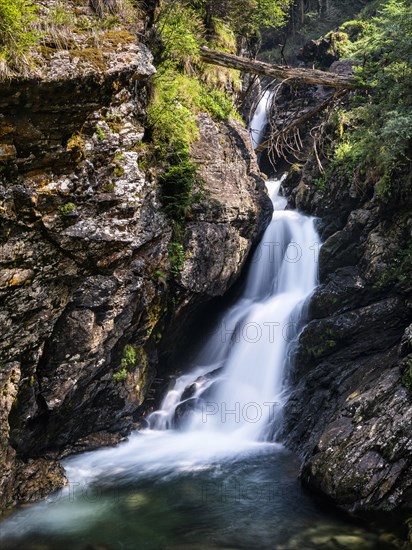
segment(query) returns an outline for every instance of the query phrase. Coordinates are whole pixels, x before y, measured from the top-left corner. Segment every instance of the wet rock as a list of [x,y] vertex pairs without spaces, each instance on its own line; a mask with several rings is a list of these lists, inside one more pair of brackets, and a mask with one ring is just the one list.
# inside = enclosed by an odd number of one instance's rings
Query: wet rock
[[185,422],[191,415],[195,411],[201,411],[202,409],[203,400],[198,398],[190,398],[176,406],[173,422],[174,427],[179,428],[183,427]]
[[194,396],[198,388],[198,384],[194,383],[186,387],[181,397],[181,400],[184,401]]
[[403,357],[412,352],[412,324],[406,328],[401,340],[399,350],[399,354],[402,358]]

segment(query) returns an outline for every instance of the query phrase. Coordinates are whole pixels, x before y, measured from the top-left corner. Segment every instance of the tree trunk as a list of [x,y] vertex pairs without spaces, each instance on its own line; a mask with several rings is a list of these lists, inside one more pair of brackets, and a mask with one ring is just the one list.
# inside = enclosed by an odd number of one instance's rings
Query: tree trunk
[[305,9],[304,0],[300,0],[300,24],[303,25],[305,20]]
[[358,89],[362,87],[352,76],[330,73],[318,70],[284,66],[280,65],[274,65],[234,55],[213,50],[206,47],[201,47],[200,52],[202,60],[207,63],[237,69],[243,72],[261,75],[281,80],[292,79],[298,82],[306,83],[316,85],[322,85],[335,88]]

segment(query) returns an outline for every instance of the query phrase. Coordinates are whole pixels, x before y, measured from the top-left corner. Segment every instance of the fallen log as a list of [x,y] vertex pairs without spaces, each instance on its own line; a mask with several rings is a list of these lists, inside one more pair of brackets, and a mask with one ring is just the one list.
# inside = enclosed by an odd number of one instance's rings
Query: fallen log
[[358,89],[362,87],[353,76],[340,74],[336,74],[318,70],[278,65],[274,65],[267,63],[242,57],[232,54],[221,52],[205,47],[201,47],[200,52],[201,59],[206,63],[232,68],[245,72],[256,74],[282,80],[288,79],[292,79],[298,82],[316,85],[322,85],[335,88]]

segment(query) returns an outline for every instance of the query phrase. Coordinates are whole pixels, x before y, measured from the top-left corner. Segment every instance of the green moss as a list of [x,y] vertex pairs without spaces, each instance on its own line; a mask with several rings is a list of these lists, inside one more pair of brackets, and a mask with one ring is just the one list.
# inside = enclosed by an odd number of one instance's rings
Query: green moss
[[125,171],[123,167],[119,165],[116,165],[114,169],[113,174],[115,177],[119,177],[123,176]]
[[69,49],[70,56],[72,60],[77,58],[81,61],[90,65],[97,71],[105,71],[106,67],[101,49],[96,47],[89,47],[81,49]]
[[35,379],[33,375],[29,378],[29,387],[33,387],[35,382]]
[[330,339],[325,339],[327,340],[322,341],[315,347],[311,348],[311,350],[313,357],[318,358],[319,358],[327,354],[333,349],[336,347],[336,343],[334,340]]
[[317,188],[320,192],[321,191],[325,190],[326,186],[326,180],[324,176],[322,174],[321,176],[312,180],[314,184]]
[[124,368],[122,368],[122,369],[114,373],[113,374],[113,379],[116,383],[120,383],[125,381],[127,378],[127,370]]
[[128,344],[124,347],[121,362],[122,370],[128,369],[126,370],[132,370],[135,368],[137,360],[136,350],[135,349],[132,345]]
[[121,177],[124,173],[125,171],[123,166],[122,163],[124,160],[124,156],[121,154],[116,154],[114,158],[115,167],[114,168],[113,175],[116,177]]
[[112,193],[114,192],[116,187],[114,182],[112,182],[104,184],[102,188],[105,193]]
[[66,204],[59,207],[59,211],[62,216],[70,216],[76,210],[76,206],[74,203],[70,202],[66,203]]
[[146,387],[149,381],[149,374],[150,370],[147,355],[143,348],[138,348],[137,352],[138,354],[139,370],[140,368],[139,377],[139,385],[138,383],[139,391],[139,399],[142,403],[146,395],[145,394]]
[[133,34],[126,30],[121,28],[116,28],[118,29],[109,30],[104,33],[102,39],[105,44],[110,44],[115,49],[117,49],[119,45],[123,45],[132,44],[136,42],[136,38]]
[[106,136],[103,130],[100,126],[97,126],[96,129],[96,135],[99,141],[104,141],[106,138]]

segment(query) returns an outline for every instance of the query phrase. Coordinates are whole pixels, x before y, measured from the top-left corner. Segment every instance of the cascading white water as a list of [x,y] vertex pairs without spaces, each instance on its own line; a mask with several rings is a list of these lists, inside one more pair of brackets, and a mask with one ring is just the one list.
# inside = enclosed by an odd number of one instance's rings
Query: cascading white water
[[[203,431],[205,437],[213,439],[214,434],[221,433],[249,441],[257,441],[266,437],[284,402],[285,386],[285,374],[284,369],[289,345],[296,334],[303,304],[316,285],[318,241],[313,220],[293,211],[285,211],[286,200],[278,195],[280,180],[268,181],[268,189],[275,208],[272,220],[252,260],[243,294],[235,305],[223,316],[216,331],[198,357],[199,369],[178,379],[174,388],[167,393],[160,410],[153,414],[150,420],[153,428],[164,429],[172,426],[176,409],[187,401],[192,402],[182,427],[186,432]],[[222,367],[217,377],[207,375]],[[187,390],[192,385],[192,389],[187,399],[183,399]]]
[[263,134],[268,120],[267,115],[268,108],[270,104],[272,97],[273,93],[271,89],[266,89],[263,94],[257,106],[253,117],[251,122],[249,126],[249,130],[253,146],[255,148],[260,144],[263,138]]
[[[265,450],[273,435],[274,428],[285,400],[285,368],[291,343],[298,332],[303,305],[316,286],[317,272],[318,237],[314,225],[314,219],[286,209],[286,199],[279,195],[281,180],[269,180],[266,185],[274,207],[273,217],[250,263],[243,292],[237,301],[221,318],[214,332],[198,355],[193,369],[176,380],[173,388],[165,395],[161,408],[149,416],[150,428],[131,436],[127,442],[114,449],[107,449],[68,459],[65,464],[70,481],[99,479],[108,471],[134,476],[149,472],[175,472],[206,467],[210,464]],[[262,100],[264,108],[259,108],[252,125],[262,128],[266,125],[266,106],[270,98],[266,93]]]
[[[303,216],[297,212],[284,210],[288,201],[279,195],[281,180],[269,180],[266,185],[274,207],[273,217],[251,262],[242,296],[222,317],[215,332],[197,358],[197,368],[177,380],[175,386],[165,396],[160,410],[150,416],[151,428],[163,430],[173,426],[177,411],[187,408],[184,422],[180,421],[180,428],[187,433],[203,432],[208,441],[208,447],[213,446],[212,440],[220,434],[245,441],[257,441],[268,438],[273,432],[273,425],[280,412],[285,399],[285,366],[291,342],[296,335],[304,303],[315,287],[317,278],[318,236],[315,229],[313,218]],[[253,145],[259,145],[267,121],[267,109],[273,93],[266,89],[256,110],[250,129]]]

